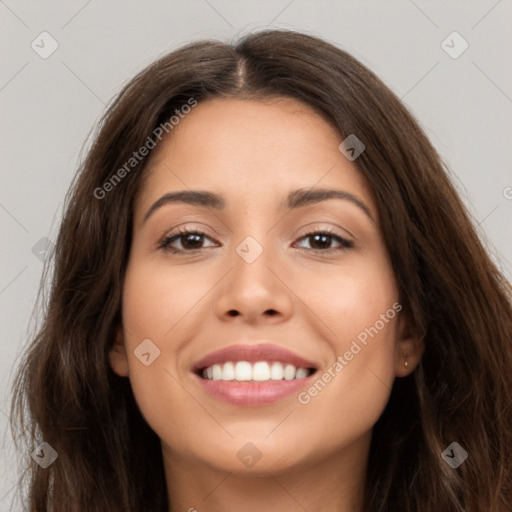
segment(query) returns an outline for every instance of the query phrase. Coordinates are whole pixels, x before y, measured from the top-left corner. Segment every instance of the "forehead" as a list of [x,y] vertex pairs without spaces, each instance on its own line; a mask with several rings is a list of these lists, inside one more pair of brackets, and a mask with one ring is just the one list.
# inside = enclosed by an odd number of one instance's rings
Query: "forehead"
[[196,189],[216,191],[226,198],[227,206],[261,207],[277,203],[282,204],[283,198],[291,189],[314,187],[342,188],[364,198],[372,205],[371,191],[356,165],[344,157],[338,148],[343,139],[334,126],[309,107],[291,98],[277,98],[263,101],[215,98],[200,103],[178,122],[172,131],[154,150],[146,171],[147,175],[137,200],[136,210],[144,209],[164,193],[177,190]]

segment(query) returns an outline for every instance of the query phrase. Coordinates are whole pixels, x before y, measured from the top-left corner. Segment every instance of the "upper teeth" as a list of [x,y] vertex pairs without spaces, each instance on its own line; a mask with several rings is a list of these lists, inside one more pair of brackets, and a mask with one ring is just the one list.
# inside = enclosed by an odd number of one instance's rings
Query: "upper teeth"
[[272,362],[260,361],[253,363],[245,361],[239,361],[237,362],[226,362],[222,364],[215,364],[204,369],[202,374],[203,378],[210,380],[218,380],[229,381],[233,380],[242,381],[248,381],[252,380],[257,381],[280,380],[289,380],[305,378],[310,374],[309,370],[305,368],[297,368],[291,364],[284,364],[280,362]]

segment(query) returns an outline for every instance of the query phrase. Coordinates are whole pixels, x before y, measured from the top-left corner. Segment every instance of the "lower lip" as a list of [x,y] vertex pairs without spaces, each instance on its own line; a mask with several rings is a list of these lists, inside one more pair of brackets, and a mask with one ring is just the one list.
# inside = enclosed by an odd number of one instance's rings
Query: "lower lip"
[[273,403],[297,393],[309,384],[316,372],[306,378],[289,380],[253,382],[241,381],[227,381],[203,379],[194,373],[200,384],[211,396],[232,404],[240,406],[258,406]]

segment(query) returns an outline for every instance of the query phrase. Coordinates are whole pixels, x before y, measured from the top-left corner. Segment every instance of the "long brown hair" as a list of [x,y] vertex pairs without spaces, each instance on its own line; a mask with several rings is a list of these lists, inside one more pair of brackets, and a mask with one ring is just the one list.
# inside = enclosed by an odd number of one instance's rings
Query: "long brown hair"
[[[396,379],[388,405],[374,428],[366,486],[366,512],[421,512],[497,512],[512,510],[512,314],[510,286],[491,260],[475,231],[474,223],[449,180],[447,168],[409,111],[373,73],[344,51],[320,39],[292,31],[270,30],[249,35],[233,45],[211,40],[192,43],[159,59],[132,79],[109,106],[66,199],[65,211],[48,280],[49,299],[41,301],[43,320],[19,368],[12,405],[12,427],[26,463],[27,495],[25,501],[30,511],[98,511],[151,512],[167,510],[168,501],[159,440],[138,411],[128,379],[119,378],[108,365],[108,355],[120,317],[123,280],[131,242],[133,204],[149,157],[144,158],[102,197],[98,192],[140,147],[154,138],[154,130],[190,100],[217,97],[246,98],[291,97],[308,105],[335,125],[343,138],[354,133],[367,147],[355,162],[373,190],[385,240],[399,288],[403,310],[426,345],[421,363],[409,377]],[[42,440],[50,444],[58,454],[58,460],[45,470],[28,456]],[[468,453],[468,459],[455,470],[440,455],[454,441]]]

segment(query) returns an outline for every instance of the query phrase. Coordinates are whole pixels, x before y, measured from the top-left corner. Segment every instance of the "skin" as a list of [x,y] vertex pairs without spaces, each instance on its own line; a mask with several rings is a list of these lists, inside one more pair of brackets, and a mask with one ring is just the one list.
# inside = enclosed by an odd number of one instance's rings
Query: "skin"
[[[381,231],[372,192],[355,165],[337,149],[343,138],[323,117],[291,98],[267,100],[212,99],[198,104],[155,150],[134,208],[133,239],[123,291],[123,323],[109,357],[114,372],[129,379],[142,414],[161,440],[171,511],[221,512],[226,510],[284,512],[315,510],[360,511],[372,429],[388,402],[393,379],[412,373],[424,349],[409,329],[406,319],[399,313],[386,323],[322,390],[304,406],[295,394],[276,403],[255,407],[236,406],[214,398],[199,386],[189,368],[208,353],[242,341],[250,344],[262,339],[286,348],[318,364],[320,376],[351,348],[351,344],[364,329],[374,325],[400,299]],[[335,188],[350,192],[367,206],[372,218],[349,200],[332,199],[293,210],[278,209],[290,190],[313,187]],[[179,203],[163,205],[143,221],[146,212],[164,193],[190,189],[208,190],[222,195],[227,203],[223,210]],[[158,247],[159,240],[174,233],[177,226],[206,233],[200,240],[183,237],[172,242],[172,248],[190,251],[181,255]],[[250,235],[264,248],[262,254],[250,265],[235,250]],[[151,339],[161,352],[147,367],[133,353],[143,339]],[[327,230],[354,243],[352,247],[332,252],[341,245],[334,237],[319,246],[308,234]],[[236,454],[250,441],[262,456],[252,467],[246,467]]]

